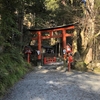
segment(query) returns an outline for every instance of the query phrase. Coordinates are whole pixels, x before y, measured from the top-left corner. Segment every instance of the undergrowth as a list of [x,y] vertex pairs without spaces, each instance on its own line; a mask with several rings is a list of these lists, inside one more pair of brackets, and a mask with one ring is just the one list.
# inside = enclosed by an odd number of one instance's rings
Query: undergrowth
[[7,89],[14,85],[14,83],[18,81],[24,74],[25,76],[25,72],[26,73],[30,70],[32,69],[31,65],[30,65],[26,62],[24,61],[22,56],[18,51],[13,49],[12,51],[8,52],[7,52],[0,54],[0,97],[4,95],[6,93]]

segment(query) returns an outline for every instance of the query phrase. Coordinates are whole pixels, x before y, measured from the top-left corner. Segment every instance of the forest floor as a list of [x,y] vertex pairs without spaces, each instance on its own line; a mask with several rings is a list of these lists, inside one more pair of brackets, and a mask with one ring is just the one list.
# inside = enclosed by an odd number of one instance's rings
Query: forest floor
[[8,92],[2,100],[100,100],[100,75],[88,72],[83,72],[71,70],[70,72],[67,71],[57,70],[53,68],[50,69],[48,65],[46,69],[45,67],[41,69],[37,69],[31,72],[24,76],[24,78],[22,79],[13,86]]

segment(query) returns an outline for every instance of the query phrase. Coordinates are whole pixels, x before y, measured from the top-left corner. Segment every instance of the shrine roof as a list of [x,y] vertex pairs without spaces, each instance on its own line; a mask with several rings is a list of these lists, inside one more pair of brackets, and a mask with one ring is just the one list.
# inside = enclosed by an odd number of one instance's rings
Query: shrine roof
[[31,32],[39,31],[43,31],[56,29],[65,28],[73,26],[75,26],[75,24],[66,24],[68,25],[64,25],[55,27],[48,28],[38,29],[28,29],[28,31],[33,31]]

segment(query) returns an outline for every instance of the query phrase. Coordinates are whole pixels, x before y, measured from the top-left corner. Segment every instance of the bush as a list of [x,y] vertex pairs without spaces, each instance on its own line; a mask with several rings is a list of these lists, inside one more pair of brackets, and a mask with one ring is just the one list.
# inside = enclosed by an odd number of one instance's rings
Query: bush
[[94,72],[100,74],[100,68],[96,67],[95,67],[93,71]]
[[14,85],[15,81],[16,82],[31,69],[31,67],[28,63],[24,61],[22,56],[17,50],[13,49],[10,53],[7,53],[7,52],[0,55],[0,96],[4,94],[7,90],[7,89],[13,85]]
[[81,71],[87,71],[87,67],[85,63],[82,61],[77,61],[79,62],[75,62],[74,67],[76,70]]

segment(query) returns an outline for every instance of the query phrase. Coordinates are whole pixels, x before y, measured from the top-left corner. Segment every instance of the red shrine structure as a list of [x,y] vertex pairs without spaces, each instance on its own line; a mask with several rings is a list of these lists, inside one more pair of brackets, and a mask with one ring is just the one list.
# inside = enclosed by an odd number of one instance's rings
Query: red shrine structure
[[[42,29],[30,29],[28,30],[32,33],[30,34],[35,34],[35,37],[31,39],[33,40],[37,40],[38,44],[37,50],[38,48],[37,52],[38,50],[38,55],[37,59],[39,60],[43,59],[40,57],[42,57],[41,53],[42,49],[42,42],[44,39],[57,38],[61,38],[62,42],[62,49],[65,49],[67,44],[67,37],[72,37],[73,35],[73,33],[69,33],[71,34],[67,33],[68,30],[72,30],[76,28],[75,27],[73,23],[72,25],[59,26],[57,27]],[[55,57],[50,59],[49,57],[49,61],[47,61],[47,57],[44,57],[44,64],[46,64],[54,61],[55,62],[56,61]],[[62,33],[58,35],[53,35],[54,32],[58,32],[59,31]],[[49,36],[44,36],[43,33],[46,33],[47,31],[48,35]],[[67,55],[63,54],[63,58],[67,57],[65,56]]]

